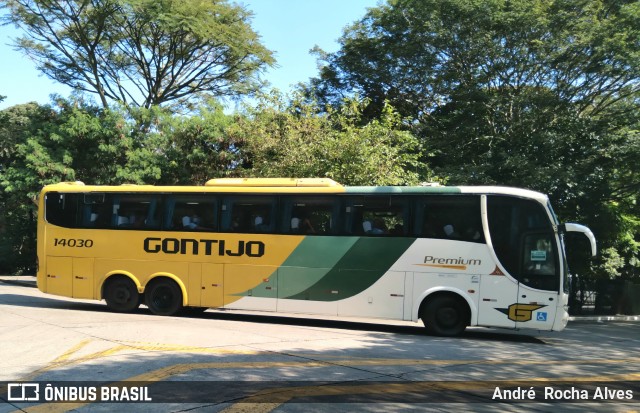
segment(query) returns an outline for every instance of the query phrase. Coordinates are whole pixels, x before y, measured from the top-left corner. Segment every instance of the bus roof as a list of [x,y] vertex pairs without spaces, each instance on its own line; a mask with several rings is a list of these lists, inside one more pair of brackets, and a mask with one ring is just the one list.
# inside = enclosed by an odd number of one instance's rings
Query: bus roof
[[499,186],[404,186],[344,186],[328,178],[220,178],[210,180],[203,186],[162,186],[129,184],[117,185],[86,185],[80,181],[72,182],[64,182],[48,185],[43,188],[43,192],[152,192],[165,193],[180,192],[187,193],[191,192],[210,193],[303,193],[310,194],[317,193],[377,195],[398,194],[485,194],[508,195],[533,199],[547,203],[547,196],[539,192],[518,188]]
[[346,193],[359,194],[483,194],[510,195],[519,197],[536,199],[545,202],[548,198],[545,194],[531,190],[511,187],[499,186],[382,186],[378,187],[370,186],[354,186],[352,187],[345,187]]

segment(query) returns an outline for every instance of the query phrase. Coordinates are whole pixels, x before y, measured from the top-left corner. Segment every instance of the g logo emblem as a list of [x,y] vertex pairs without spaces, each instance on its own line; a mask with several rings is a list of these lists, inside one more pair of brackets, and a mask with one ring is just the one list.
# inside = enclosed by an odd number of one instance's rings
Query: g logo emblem
[[520,304],[516,303],[509,306],[508,309],[508,318],[513,321],[520,322],[525,322],[532,320],[532,312],[545,306],[544,305],[530,304]]

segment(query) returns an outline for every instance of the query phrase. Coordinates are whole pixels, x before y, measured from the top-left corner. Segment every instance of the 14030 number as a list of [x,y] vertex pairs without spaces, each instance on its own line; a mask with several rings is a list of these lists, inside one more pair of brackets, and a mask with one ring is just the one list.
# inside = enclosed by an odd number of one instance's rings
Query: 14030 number
[[89,248],[93,247],[93,240],[89,239],[76,239],[54,238],[54,246],[72,247],[83,248]]

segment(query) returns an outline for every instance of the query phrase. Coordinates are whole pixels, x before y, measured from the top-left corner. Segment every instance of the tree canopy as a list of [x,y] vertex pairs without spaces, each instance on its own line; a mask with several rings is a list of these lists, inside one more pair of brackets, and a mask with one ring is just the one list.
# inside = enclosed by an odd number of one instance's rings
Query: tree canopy
[[209,1],[187,0],[4,0],[3,4],[8,13],[4,20],[22,28],[25,34],[16,41],[15,45],[34,61],[42,72],[51,78],[74,89],[97,94],[102,105],[107,107],[109,100],[149,108],[155,105],[184,104],[203,94],[219,97],[232,96],[257,90],[259,84],[258,73],[274,61],[271,52],[262,45],[249,23],[251,15],[246,9],[222,0]]
[[[348,27],[339,41],[342,48],[331,54],[316,50],[323,65],[319,76],[312,83],[320,97],[335,102],[354,92],[371,99],[372,106],[380,108],[387,100],[403,114],[426,120],[438,110],[443,110],[461,100],[470,100],[483,107],[482,95],[495,92],[513,100],[523,93],[547,93],[558,100],[576,103],[579,113],[598,113],[620,100],[633,96],[639,89],[639,60],[640,6],[636,1],[566,0],[392,0],[369,11],[364,18]],[[520,113],[500,111],[511,120]]]
[[365,119],[362,112],[368,102],[351,99],[345,100],[339,107],[325,111],[315,103],[304,103],[299,95],[287,102],[281,95],[263,96],[255,107],[249,107],[244,116],[238,117],[230,130],[236,141],[243,141],[244,164],[245,174],[260,176],[329,177],[345,185],[414,185],[430,177],[430,171],[420,161],[422,149],[416,137],[404,129],[401,117],[392,107],[386,106],[378,119]]

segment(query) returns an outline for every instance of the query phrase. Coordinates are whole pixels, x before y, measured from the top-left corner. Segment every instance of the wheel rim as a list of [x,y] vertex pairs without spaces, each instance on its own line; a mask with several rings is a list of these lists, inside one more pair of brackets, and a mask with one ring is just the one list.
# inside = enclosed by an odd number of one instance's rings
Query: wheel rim
[[162,311],[166,311],[172,307],[175,300],[175,296],[171,288],[165,285],[162,285],[155,288],[152,295],[152,303],[155,309]]
[[126,286],[122,285],[118,285],[115,290],[113,295],[113,299],[116,304],[124,305],[125,304],[129,303],[131,300],[131,294],[129,290]]
[[119,278],[110,280],[106,287],[105,298],[109,307],[113,310],[119,312],[130,312],[139,306],[139,297],[136,286],[131,280],[118,277]]
[[448,328],[456,326],[459,322],[459,315],[457,310],[453,307],[445,307],[438,310],[436,314],[436,320],[439,326],[444,328]]

